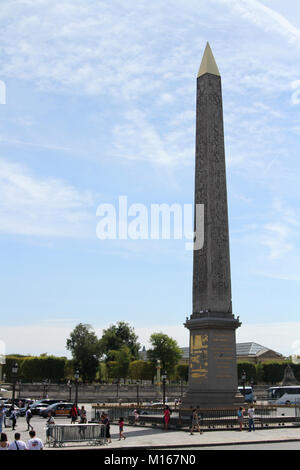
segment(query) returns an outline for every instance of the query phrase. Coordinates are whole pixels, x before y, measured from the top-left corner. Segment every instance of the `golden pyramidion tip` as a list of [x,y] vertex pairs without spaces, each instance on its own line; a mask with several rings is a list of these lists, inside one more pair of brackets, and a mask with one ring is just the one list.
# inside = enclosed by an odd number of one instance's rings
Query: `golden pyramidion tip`
[[206,73],[214,74],[215,75],[220,76],[219,70],[213,55],[212,51],[208,42],[207,42],[206,46],[201,63],[197,77],[198,77],[205,74]]

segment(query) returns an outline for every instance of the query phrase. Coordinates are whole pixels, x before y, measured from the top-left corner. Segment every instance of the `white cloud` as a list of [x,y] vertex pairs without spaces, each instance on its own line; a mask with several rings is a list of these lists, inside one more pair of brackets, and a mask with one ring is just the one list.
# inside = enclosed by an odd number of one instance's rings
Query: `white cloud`
[[252,22],[263,29],[267,32],[274,32],[285,37],[290,41],[300,46],[300,30],[296,27],[285,17],[271,8],[262,4],[262,3],[257,0],[216,0],[220,3],[228,5],[234,13]]
[[81,192],[61,180],[48,178],[39,178],[32,176],[24,166],[0,158],[0,233],[40,236],[69,236],[74,237],[83,236],[88,233],[89,210],[93,202],[91,194],[87,192]]
[[186,139],[189,135],[189,130],[182,130],[176,126],[161,131],[160,126],[157,126],[153,123],[149,122],[146,115],[137,109],[134,109],[126,114],[126,119],[124,123],[114,127],[114,153],[115,157],[131,160],[147,161],[151,163],[164,166],[189,165],[194,161],[194,154],[193,139]]

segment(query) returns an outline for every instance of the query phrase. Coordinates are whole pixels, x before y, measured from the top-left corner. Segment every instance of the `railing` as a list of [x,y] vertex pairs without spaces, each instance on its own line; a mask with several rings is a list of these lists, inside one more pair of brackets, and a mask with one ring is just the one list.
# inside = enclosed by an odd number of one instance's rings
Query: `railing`
[[[99,422],[102,412],[107,413],[111,422],[117,422],[121,416],[128,424],[149,425],[155,427],[163,425],[163,407],[157,408],[146,406],[135,407],[131,406],[113,406],[108,404],[104,405],[93,405],[94,415],[94,421]],[[289,407],[290,409],[294,408],[294,412],[290,412],[291,416],[282,415],[277,409],[281,410],[281,407],[270,405],[259,405],[255,407],[255,422],[256,426],[268,428],[280,426],[293,425],[300,425],[300,406]],[[239,426],[237,418],[237,408],[216,409],[199,409],[200,425],[202,429],[211,430],[228,430],[238,428]],[[169,429],[180,429],[187,430],[191,425],[191,419],[192,409],[173,409],[169,425]],[[139,420],[136,422],[134,414],[135,408],[139,414]],[[248,420],[246,416],[244,419],[244,427],[248,427]],[[249,407],[245,406],[246,410]]]
[[87,442],[94,445],[100,445],[104,444],[105,440],[105,426],[102,424],[96,424],[73,424],[51,425],[49,428],[49,445],[62,447],[66,442]]

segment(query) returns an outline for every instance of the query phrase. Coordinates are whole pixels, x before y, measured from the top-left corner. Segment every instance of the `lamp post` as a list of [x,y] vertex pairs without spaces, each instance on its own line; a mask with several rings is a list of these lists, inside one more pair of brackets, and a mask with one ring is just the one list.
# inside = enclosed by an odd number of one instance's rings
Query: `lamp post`
[[160,395],[160,374],[161,366],[161,362],[158,358],[157,363],[157,367],[156,365],[157,373],[157,394],[159,398]]
[[165,372],[162,376],[163,386],[163,404],[165,407],[166,397],[166,378],[167,376]]
[[72,381],[68,380],[67,385],[69,392],[69,402],[71,402],[72,387],[71,382]]
[[75,378],[75,404],[77,408],[78,405],[78,382],[79,376],[79,372],[78,368],[75,372],[74,376]]
[[13,383],[12,398],[12,404],[14,407],[15,397],[15,393],[16,381],[18,370],[18,363],[15,363],[12,368]]
[[43,390],[44,394],[43,398],[48,398],[48,390],[47,386],[48,382],[48,379],[44,379],[43,384]]

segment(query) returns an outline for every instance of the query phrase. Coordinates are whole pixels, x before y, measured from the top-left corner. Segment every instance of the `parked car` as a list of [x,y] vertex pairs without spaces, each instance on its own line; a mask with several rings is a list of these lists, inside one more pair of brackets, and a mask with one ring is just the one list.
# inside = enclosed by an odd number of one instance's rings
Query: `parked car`
[[70,417],[71,415],[71,410],[74,403],[66,402],[60,402],[51,405],[41,411],[40,414],[43,418],[47,418],[49,413],[50,412],[51,412],[53,416],[61,416]]
[[[31,411],[33,415],[39,415],[41,410],[42,410],[53,404],[60,402],[62,400],[56,399],[42,399],[37,401],[36,401],[32,404],[30,406]],[[23,409],[22,407],[22,413],[25,413],[26,409],[26,405]]]

